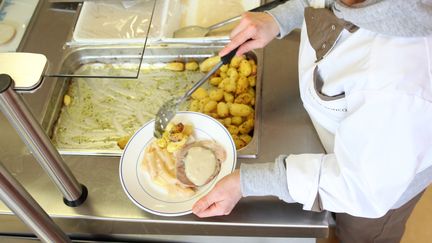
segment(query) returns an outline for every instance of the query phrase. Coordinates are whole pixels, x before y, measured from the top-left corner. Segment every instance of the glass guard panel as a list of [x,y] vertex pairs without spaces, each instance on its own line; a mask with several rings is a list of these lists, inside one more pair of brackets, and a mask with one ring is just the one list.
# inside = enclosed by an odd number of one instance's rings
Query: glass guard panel
[[161,18],[161,9],[166,1],[148,0],[88,0],[80,4],[77,11],[77,17],[75,25],[70,34],[69,41],[63,46],[61,63],[56,70],[49,69],[45,76],[63,77],[134,78],[138,76],[148,37],[151,36],[157,36],[160,31],[152,22]]

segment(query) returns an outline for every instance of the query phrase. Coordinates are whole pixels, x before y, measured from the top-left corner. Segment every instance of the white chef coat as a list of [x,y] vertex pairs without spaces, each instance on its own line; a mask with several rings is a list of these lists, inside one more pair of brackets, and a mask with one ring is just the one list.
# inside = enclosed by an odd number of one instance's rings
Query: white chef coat
[[[361,29],[353,33],[344,30],[333,48],[323,59],[316,63],[315,51],[309,43],[305,24],[303,24],[299,60],[300,91],[304,106],[317,127],[329,154],[308,154],[290,155],[285,159],[289,194],[295,201],[303,204],[305,210],[311,210],[318,198],[323,209],[335,212],[344,212],[352,215],[372,218],[383,216],[389,209],[397,207],[410,199],[432,182],[432,37],[403,38],[386,36]],[[317,64],[324,83],[321,93],[328,96],[345,94],[344,98],[325,100],[318,95],[313,80],[313,72]],[[423,175],[421,182],[413,183],[419,174]]]

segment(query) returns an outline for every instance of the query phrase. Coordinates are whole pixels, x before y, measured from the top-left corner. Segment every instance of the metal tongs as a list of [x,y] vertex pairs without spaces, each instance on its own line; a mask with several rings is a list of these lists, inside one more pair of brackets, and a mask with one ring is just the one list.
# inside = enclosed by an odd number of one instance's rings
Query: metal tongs
[[221,58],[221,60],[202,78],[198,82],[192,86],[192,88],[185,93],[182,97],[177,97],[169,100],[162,105],[159,109],[156,115],[155,120],[154,133],[154,137],[161,138],[163,133],[165,130],[168,124],[175,115],[178,110],[179,106],[189,98],[204,82],[208,80],[208,78],[212,76],[222,65],[230,63],[231,60],[235,55],[239,47],[237,47],[229,53]]

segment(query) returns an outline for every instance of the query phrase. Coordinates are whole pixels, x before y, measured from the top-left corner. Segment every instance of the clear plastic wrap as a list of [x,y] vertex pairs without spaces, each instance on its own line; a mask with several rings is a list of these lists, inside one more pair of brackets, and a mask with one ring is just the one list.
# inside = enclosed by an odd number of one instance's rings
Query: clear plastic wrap
[[205,37],[195,38],[173,38],[174,31],[184,27],[196,25],[204,27],[207,27],[227,19],[240,15],[245,12],[261,5],[261,0],[233,0],[229,1],[221,0],[170,0],[164,14],[167,18],[163,18],[164,23],[162,33],[162,42],[199,43],[229,42],[229,33],[238,23],[235,22],[219,29],[213,31]]
[[[80,76],[100,78],[137,78],[145,51],[148,37],[150,33],[158,34],[161,28],[157,23],[159,23],[155,14],[156,9],[165,5],[157,3],[161,2],[157,0],[131,0],[127,1],[105,0],[95,0],[91,1],[84,1],[80,6],[78,18],[69,41],[65,43],[62,53],[63,57],[61,69],[55,70],[50,70],[48,76],[73,77]],[[113,61],[120,62],[127,66],[128,72],[103,72],[103,70],[97,69],[90,73],[84,74],[72,72],[82,65],[89,65],[95,63],[110,65]]]
[[156,37],[160,36],[161,30],[161,25],[160,14],[153,15],[153,11],[160,13],[164,7],[164,1],[156,1],[156,7],[154,0],[142,0],[124,1],[102,0],[100,1],[88,1],[84,2],[73,33],[73,41],[76,44],[90,44],[105,43],[109,44],[118,43],[144,43],[147,37]]
[[149,28],[150,6],[153,1],[149,0],[131,0],[125,1],[101,0],[84,2],[73,35],[72,44],[123,43],[135,43],[143,41],[143,37],[147,37],[147,43],[172,42],[187,42],[200,43],[223,42],[229,41],[229,33],[235,27],[236,23],[231,24],[209,33],[208,37],[198,38],[173,38],[173,34],[177,29],[188,26],[195,25],[206,27],[222,21],[239,15],[248,10],[259,6],[262,0],[234,0],[230,1],[220,0],[157,0],[155,6],[148,34],[145,31]]

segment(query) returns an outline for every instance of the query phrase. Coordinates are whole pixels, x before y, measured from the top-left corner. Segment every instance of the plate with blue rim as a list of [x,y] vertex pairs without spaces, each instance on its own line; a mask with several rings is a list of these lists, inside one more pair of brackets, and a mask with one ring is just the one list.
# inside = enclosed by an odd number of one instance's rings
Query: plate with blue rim
[[176,123],[180,122],[193,127],[193,131],[192,135],[195,141],[206,140],[212,140],[223,147],[226,153],[226,159],[222,162],[220,171],[216,177],[209,183],[204,186],[197,188],[196,192],[191,196],[183,197],[178,197],[170,194],[162,187],[152,180],[150,176],[142,167],[142,161],[144,157],[145,149],[154,139],[153,135],[154,127],[154,119],[144,125],[131,137],[122,154],[120,161],[119,171],[121,184],[128,198],[138,207],[150,213],[161,216],[178,216],[190,214],[194,203],[209,192],[213,188],[217,181],[229,174],[235,169],[237,156],[234,142],[228,130],[219,122],[215,119],[202,113],[186,111],[182,111],[177,113],[172,122]]

